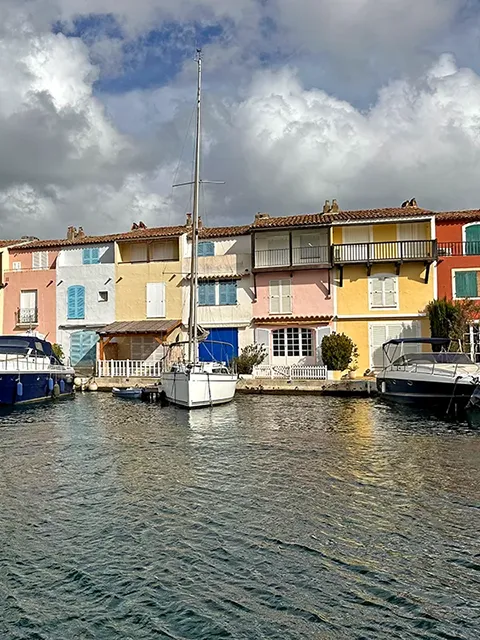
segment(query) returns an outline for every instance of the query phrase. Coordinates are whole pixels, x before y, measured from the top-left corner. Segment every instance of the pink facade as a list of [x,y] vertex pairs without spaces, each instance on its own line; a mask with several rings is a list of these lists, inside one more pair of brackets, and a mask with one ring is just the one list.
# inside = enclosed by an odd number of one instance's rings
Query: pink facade
[[[256,300],[253,305],[253,318],[258,318],[277,315],[271,313],[271,281],[284,280],[290,280],[291,309],[289,315],[302,317],[313,316],[333,316],[333,296],[329,279],[329,269],[321,269],[317,270],[304,270],[279,272],[273,271],[256,274]],[[278,315],[286,315],[279,310]]]
[[24,333],[30,330],[36,331],[52,343],[56,341],[56,262],[58,251],[41,252],[29,250],[24,250],[18,249],[9,249],[9,269],[5,271],[4,308],[4,323],[3,330],[4,334]]

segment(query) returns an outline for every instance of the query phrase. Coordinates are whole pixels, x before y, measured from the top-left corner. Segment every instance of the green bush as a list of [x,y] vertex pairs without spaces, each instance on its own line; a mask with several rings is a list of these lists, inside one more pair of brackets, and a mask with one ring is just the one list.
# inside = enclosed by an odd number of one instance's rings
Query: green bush
[[267,350],[264,344],[252,344],[243,348],[239,356],[235,357],[233,360],[239,374],[251,374],[254,366],[259,365],[264,361],[267,356]]
[[63,349],[61,345],[56,343],[52,344],[52,350],[55,355],[61,363],[63,363],[64,355]]
[[[455,351],[467,347],[464,343],[468,338],[469,325],[478,317],[480,307],[476,301],[468,299],[450,301],[445,298],[432,301],[426,307],[427,316],[429,318],[431,337],[446,338],[452,340],[451,349]],[[432,347],[437,350],[442,348],[440,345]]]
[[324,337],[321,344],[322,358],[324,365],[330,370],[339,371],[343,371],[349,368],[356,368],[356,361],[358,357],[358,350],[352,339],[345,334],[333,333]]

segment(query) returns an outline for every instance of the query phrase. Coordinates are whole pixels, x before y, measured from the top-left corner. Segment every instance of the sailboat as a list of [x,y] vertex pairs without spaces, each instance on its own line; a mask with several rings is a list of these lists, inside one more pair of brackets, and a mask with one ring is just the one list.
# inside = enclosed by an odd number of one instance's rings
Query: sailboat
[[189,409],[212,406],[226,403],[232,400],[235,394],[238,377],[225,363],[211,362],[200,362],[198,355],[199,334],[202,337],[202,331],[197,322],[198,292],[198,256],[197,252],[199,224],[200,164],[201,132],[201,94],[202,60],[201,51],[197,49],[197,94],[196,117],[195,155],[191,250],[192,250],[189,284],[190,290],[188,332],[188,358],[184,361],[173,364],[169,371],[165,371],[161,377],[161,385],[169,402]]

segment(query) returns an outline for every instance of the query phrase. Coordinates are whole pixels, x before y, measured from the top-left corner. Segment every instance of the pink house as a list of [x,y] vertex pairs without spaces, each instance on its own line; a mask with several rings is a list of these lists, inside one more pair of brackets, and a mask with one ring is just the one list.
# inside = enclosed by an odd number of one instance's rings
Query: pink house
[[265,344],[268,351],[267,363],[275,365],[290,365],[297,364],[312,365],[321,363],[321,342],[324,336],[330,333],[334,313],[331,271],[330,225],[319,223],[316,216],[297,216],[273,218],[266,214],[257,214],[252,230],[252,254],[254,281],[253,321],[256,342]]
[[5,271],[4,308],[4,320],[3,329],[5,334],[23,333],[36,331],[53,344],[56,340],[56,262],[58,251],[50,249],[46,251],[30,248],[27,244],[17,248],[11,248],[9,252],[9,269]]

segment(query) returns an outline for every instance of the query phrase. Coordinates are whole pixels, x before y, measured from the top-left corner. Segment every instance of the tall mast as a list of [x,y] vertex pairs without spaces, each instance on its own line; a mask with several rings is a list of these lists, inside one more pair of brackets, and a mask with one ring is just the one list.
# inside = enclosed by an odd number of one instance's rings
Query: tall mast
[[189,324],[188,329],[189,333],[188,352],[188,358],[189,362],[193,362],[197,360],[198,343],[197,318],[198,276],[198,253],[197,249],[198,243],[199,198],[200,184],[200,153],[201,131],[201,81],[202,63],[201,50],[197,49],[196,61],[197,63],[197,96],[196,119],[195,154],[194,179],[193,205],[192,228],[192,241],[191,246],[192,252],[191,261]]

